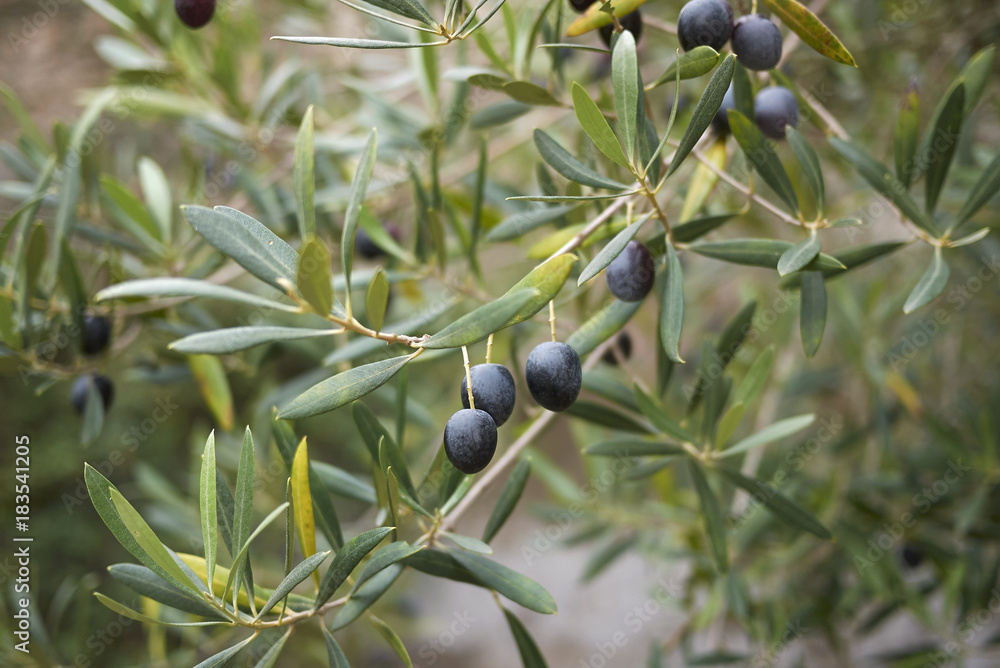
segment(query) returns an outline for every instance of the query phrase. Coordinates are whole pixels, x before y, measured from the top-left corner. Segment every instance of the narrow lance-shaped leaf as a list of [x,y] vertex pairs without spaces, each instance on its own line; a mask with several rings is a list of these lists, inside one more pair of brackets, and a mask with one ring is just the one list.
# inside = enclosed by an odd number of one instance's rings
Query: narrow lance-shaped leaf
[[529,478],[531,467],[531,459],[523,458],[518,463],[505,484],[498,500],[484,528],[482,540],[488,544],[500,530],[515,508],[523,492]]
[[333,305],[333,298],[331,256],[324,243],[316,237],[309,237],[301,248],[296,280],[299,293],[318,315],[325,317],[330,313]]
[[173,584],[197,591],[196,587],[187,575],[176,563],[160,540],[145,521],[128,501],[114,487],[110,487],[107,491],[122,523],[132,536],[138,546],[159,568],[158,573]]
[[[343,538],[338,517],[331,494],[315,469],[313,462],[309,462],[308,467],[309,482],[314,512],[314,519],[330,545],[338,550],[343,543]],[[291,474],[298,442],[292,429],[288,423],[278,419],[276,409],[272,418],[272,431],[275,443],[289,473]]]
[[957,147],[964,116],[964,106],[965,86],[961,83],[950,91],[949,95],[939,109],[934,121],[929,128],[918,155],[918,160],[925,169],[925,208],[928,215],[932,215],[936,208],[939,197]]
[[799,204],[787,173],[772,146],[752,121],[734,108],[728,111],[730,126],[733,134],[751,165],[793,212],[798,212]]
[[392,531],[394,527],[379,527],[363,533],[346,542],[343,547],[336,555],[322,579],[316,599],[315,607],[318,608],[326,602],[347,579],[363,558],[370,552]]
[[315,329],[295,327],[265,326],[267,325],[225,328],[196,333],[169,343],[168,348],[182,353],[219,355],[233,353],[264,344],[327,336],[339,333],[340,329]]
[[104,402],[93,376],[89,376],[87,380],[87,388],[83,422],[80,433],[80,442],[84,445],[88,445],[96,440],[102,430],[105,415]]
[[486,557],[461,550],[447,550],[451,556],[486,585],[510,600],[534,611],[546,614],[554,614],[557,609],[554,599],[540,584]]
[[306,239],[316,233],[314,196],[315,186],[315,157],[313,108],[311,104],[306,110],[299,128],[295,146],[293,170],[293,186],[295,195],[300,238]]
[[615,105],[627,155],[631,161],[635,152],[636,138],[639,130],[641,87],[639,75],[634,36],[627,30],[619,34],[612,51],[612,80]]
[[687,156],[694,148],[696,144],[713,120],[721,105],[726,92],[732,80],[735,64],[735,56],[731,55],[726,58],[713,75],[694,110],[689,124],[676,150],[667,172],[667,177],[673,174]]
[[536,106],[560,106],[563,104],[551,94],[547,89],[528,81],[511,81],[502,85],[499,89],[514,100],[526,104]]
[[[231,601],[234,605],[240,601],[239,586],[234,586],[238,579],[245,581],[247,569],[243,567],[249,565],[247,558],[250,545],[269,525],[286,511],[288,504],[284,501],[266,517],[261,522],[250,534],[241,548],[235,555],[233,560],[236,567],[228,571],[228,576],[222,594],[224,599],[231,589],[233,594]],[[249,601],[251,606],[255,606],[258,597],[254,595]],[[247,592],[256,591],[251,583],[246,583]],[[223,567],[217,567],[217,572],[224,573]],[[240,577],[241,572],[245,575]]]
[[[251,527],[254,494],[255,472],[255,452],[252,434],[248,425],[245,430],[241,448],[240,460],[237,471],[236,486],[234,498],[233,541],[233,546],[240,554],[248,544]],[[233,575],[240,579],[244,572],[249,576],[249,571],[245,571],[243,561],[234,555]],[[252,579],[248,577],[247,586],[248,597],[253,595]],[[234,589],[234,597],[238,596],[241,582],[238,578],[237,585]]]
[[955,229],[972,217],[977,212],[1000,191],[1000,151],[981,174],[978,180],[969,193],[966,201],[950,229]]
[[329,555],[330,551],[316,553],[305,559],[293,568],[278,585],[268,600],[258,613],[258,617],[265,615],[280,601],[286,596],[300,583],[315,572],[316,570]]
[[803,42],[822,55],[836,61],[854,67],[858,66],[850,53],[826,25],[807,8],[794,0],[763,0],[764,4],[778,16],[780,20],[801,38]]
[[369,283],[366,292],[366,312],[370,325],[376,332],[380,332],[384,321],[389,298],[389,282],[383,269],[378,267]]
[[[312,498],[310,490],[308,448],[307,439],[303,437],[296,450],[293,460],[291,471],[291,487],[296,529],[303,556],[308,558],[316,552],[316,540]],[[317,587],[319,586],[319,575],[314,573]]]
[[495,242],[508,241],[519,237],[545,224],[559,219],[578,208],[580,203],[552,206],[532,205],[537,207],[513,214],[491,229],[487,236],[488,240]]
[[244,213],[225,207],[208,208],[199,206],[183,206],[182,211],[193,228],[215,248],[235,261],[257,278],[284,292],[284,288],[279,279],[295,284],[298,254],[264,225]]
[[522,622],[511,612],[504,608],[503,612],[516,643],[523,668],[547,668],[547,664],[539,648]]
[[421,346],[425,348],[455,348],[474,343],[484,339],[502,327],[539,296],[539,290],[528,288],[512,292],[508,292],[495,301],[478,308],[455,321],[424,341]]
[[904,188],[908,189],[916,172],[914,161],[916,154],[920,121],[920,98],[915,81],[907,87],[903,103],[900,108],[895,131],[894,150],[896,177],[902,184]]
[[685,363],[679,353],[679,342],[683,324],[684,310],[683,281],[682,268],[673,245],[668,241],[666,245],[666,267],[660,309],[660,319],[659,326],[660,342],[667,357],[674,363]]
[[594,258],[581,273],[577,285],[581,285],[594,277],[609,265],[624,249],[637,233],[643,224],[653,215],[652,211],[624,229],[611,240]]
[[130,563],[122,563],[109,566],[108,571],[112,578],[141,595],[176,609],[212,619],[223,619],[219,611],[198,595],[186,589],[178,588],[144,566]]
[[325,624],[320,624],[327,650],[328,660],[330,668],[350,668],[348,661],[341,648],[327,628]]
[[397,478],[408,494],[415,496],[416,492],[409,475],[408,470],[399,445],[370,409],[363,402],[357,401],[352,406],[352,415],[361,436],[372,458],[373,462],[382,465],[384,460],[383,472],[390,466],[394,467]]
[[[719,135],[703,153],[703,159],[697,163],[691,176],[679,219],[682,224],[689,222],[704,206],[709,196],[717,184],[720,178],[717,172],[725,172],[728,164],[729,156],[726,135]],[[677,237],[677,228],[672,228],[672,237],[674,241],[684,241]]]
[[627,186],[603,176],[586,165],[573,156],[542,130],[534,129],[534,142],[543,159],[558,172],[570,180],[585,186],[602,189],[613,190],[625,190]]
[[534,289],[538,291],[538,296],[530,300],[507,322],[506,326],[517,324],[533,316],[546,306],[560,291],[578,258],[573,253],[564,253],[549,259],[536,267],[526,276],[508,290],[507,294],[511,294],[524,289]]
[[675,81],[678,76],[682,80],[700,77],[715,68],[721,58],[720,54],[711,47],[706,45],[701,45],[681,54],[654,83],[646,86],[645,90],[649,91],[666,83]]
[[331,624],[331,630],[335,631],[346,626],[354,621],[387,591],[399,576],[404,568],[403,564],[395,564],[386,568],[373,577],[356,591],[352,593],[351,597],[335,616]]
[[811,425],[815,419],[815,414],[806,414],[780,420],[766,427],[760,431],[742,440],[719,454],[718,457],[727,457],[746,452],[754,448],[763,446],[791,435]]
[[353,38],[285,36],[271,36],[271,40],[313,45],[321,45],[345,48],[354,48],[370,50],[397,49],[407,49],[424,48],[444,45],[448,43],[445,39],[434,42],[407,42]]
[[99,291],[94,298],[97,303],[114,299],[137,297],[200,297],[242,303],[267,309],[296,312],[297,307],[271,300],[227,286],[189,278],[167,277],[149,279],[137,279],[115,284]]
[[621,437],[590,444],[584,449],[584,453],[590,456],[615,457],[635,457],[680,455],[686,452],[682,446],[648,439],[648,437]]
[[807,356],[811,357],[815,355],[823,338],[827,315],[827,303],[826,292],[823,274],[819,271],[808,271],[803,274],[800,292],[801,296],[800,331],[804,350]]
[[207,579],[210,584],[213,580],[217,556],[217,538],[218,534],[217,519],[215,444],[214,430],[207,439],[203,454],[200,481],[200,510],[207,575]]
[[226,621],[173,622],[168,622],[150,617],[134,610],[98,592],[93,592],[96,599],[109,609],[129,619],[153,625],[160,625],[174,627],[190,627],[213,626],[223,624],[230,624]]
[[403,663],[406,668],[413,668],[413,664],[402,640],[388,624],[374,614],[369,614],[369,620],[382,637],[388,642],[390,646]]
[[366,582],[378,573],[390,566],[423,549],[423,545],[411,545],[405,541],[397,541],[388,545],[374,553],[370,559],[364,565],[355,582],[352,592],[356,591]]
[[734,402],[719,421],[718,429],[714,441],[716,449],[718,449],[729,440],[739,425],[745,412],[745,405],[741,402]]
[[[770,239],[732,239],[726,241],[697,243],[687,247],[697,254],[731,263],[776,269],[782,256],[794,246],[790,243],[782,240]],[[816,257],[803,268],[827,271],[841,271],[845,269],[845,265],[834,257],[820,252]]]
[[257,636],[254,634],[235,645],[219,652],[212,656],[197,664],[194,668],[214,668],[221,667],[237,654]]
[[701,505],[705,529],[711,545],[713,556],[720,572],[724,573],[728,571],[728,553],[723,516],[718,499],[710,486],[700,463],[691,458],[688,463],[691,477]]
[[936,234],[936,228],[934,223],[917,205],[910,195],[906,192],[906,188],[899,180],[892,176],[888,169],[861,149],[854,145],[835,137],[829,140],[831,144],[842,156],[853,164],[860,174],[869,184],[873,188],[893,203],[905,216],[922,229],[932,234]]
[[595,349],[599,345],[619,332],[640,308],[642,302],[626,302],[615,298],[581,325],[566,339],[566,343],[576,350],[577,354],[581,357]]
[[958,77],[965,85],[965,115],[969,114],[979,101],[991,77],[996,51],[996,45],[992,44],[982,49],[969,59]]
[[279,657],[292,633],[295,629],[294,625],[290,625],[287,631],[282,634],[261,657],[259,661],[254,666],[254,668],[272,668],[276,664]]
[[824,539],[831,539],[832,535],[814,516],[778,492],[774,488],[760,481],[749,478],[734,470],[720,466],[714,468],[721,473],[733,483],[747,491],[763,504],[774,516],[789,526],[806,531]]
[[344,273],[347,289],[346,303],[348,314],[351,314],[351,276],[356,227],[367,192],[368,187],[374,167],[377,147],[377,131],[373,128],[368,137],[352,182],[348,204],[343,225],[341,249],[342,269]]
[[806,178],[807,183],[812,191],[816,202],[817,215],[822,216],[825,205],[825,186],[821,166],[816,153],[800,132],[791,126],[786,126],[786,137]]
[[737,387],[733,395],[733,403],[739,403],[750,404],[756,397],[766,382],[772,366],[774,357],[774,347],[770,346],[757,355],[743,379]]
[[147,205],[158,227],[160,239],[169,244],[171,239],[172,227],[173,209],[169,183],[161,167],[154,161],[145,157],[139,160],[138,169],[140,182]]
[[818,235],[811,229],[809,238],[789,248],[783,252],[778,261],[777,268],[779,275],[783,276],[800,270],[814,260],[820,251],[821,244]]
[[387,382],[421,351],[408,355],[399,356],[356,367],[319,383],[301,394],[281,409],[279,417],[283,419],[297,419],[311,416],[334,410],[368,394]]
[[232,394],[224,368],[219,358],[208,355],[195,354],[188,356],[188,364],[195,379],[202,395],[221,429],[228,432],[233,427],[234,413]]
[[697,439],[667,414],[663,407],[654,399],[647,394],[636,384],[634,388],[634,395],[640,411],[658,430],[675,438],[682,442],[695,443]]
[[904,313],[910,313],[930,302],[940,294],[946,286],[950,273],[950,269],[943,257],[942,249],[938,247],[934,251],[931,263],[908,297],[904,305]]
[[618,140],[603,114],[597,105],[579,83],[574,82],[571,91],[575,114],[581,126],[600,151],[611,160],[624,167],[628,168],[629,164]]
[[481,554],[493,554],[493,549],[488,544],[478,539],[449,531],[441,531],[440,534],[448,539],[459,547],[468,551]]

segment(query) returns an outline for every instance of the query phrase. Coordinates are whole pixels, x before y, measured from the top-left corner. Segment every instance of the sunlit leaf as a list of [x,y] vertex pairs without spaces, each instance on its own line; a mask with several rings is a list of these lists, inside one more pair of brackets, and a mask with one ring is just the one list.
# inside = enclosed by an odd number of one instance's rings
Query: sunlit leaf
[[836,61],[857,68],[854,58],[827,26],[820,21],[810,10],[795,0],[763,0],[764,4],[774,12],[776,16],[808,45],[822,55]]

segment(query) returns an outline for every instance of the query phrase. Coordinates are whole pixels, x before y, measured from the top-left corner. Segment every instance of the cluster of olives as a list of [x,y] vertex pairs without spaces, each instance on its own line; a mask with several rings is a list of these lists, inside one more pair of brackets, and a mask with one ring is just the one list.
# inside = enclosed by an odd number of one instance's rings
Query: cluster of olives
[[729,41],[740,63],[751,70],[768,70],[774,68],[780,60],[782,49],[782,38],[778,28],[767,16],[760,14],[752,14],[744,16],[734,22],[732,8],[726,0],[691,0],[681,9],[677,24],[677,32],[681,47],[686,51],[705,44],[718,51]]
[[179,18],[184,24],[193,29],[197,29],[206,25],[211,19],[214,13],[216,4],[216,0],[175,0],[175,10]]
[[[464,408],[455,413],[447,422],[444,432],[444,449],[449,460],[461,473],[472,474],[481,471],[489,464],[495,452],[498,438],[497,428],[505,423],[512,414],[516,397],[515,382],[510,372],[503,364],[487,363],[470,367],[468,376],[471,380],[471,399],[467,379],[462,379],[461,398]],[[582,368],[576,350],[564,343],[551,341],[540,344],[533,349],[526,362],[525,377],[529,391],[537,403],[548,410],[557,412],[567,410],[575,401],[582,386]]]
[[[114,392],[112,382],[106,377],[96,373],[86,373],[75,380],[71,392],[71,401],[77,413],[83,413],[85,409],[89,392],[91,386],[96,387],[101,398],[105,411],[110,407]],[[81,333],[81,348],[83,353],[88,356],[93,356],[101,353],[108,347],[111,335],[111,322],[106,316],[86,315],[83,320],[83,329]]]

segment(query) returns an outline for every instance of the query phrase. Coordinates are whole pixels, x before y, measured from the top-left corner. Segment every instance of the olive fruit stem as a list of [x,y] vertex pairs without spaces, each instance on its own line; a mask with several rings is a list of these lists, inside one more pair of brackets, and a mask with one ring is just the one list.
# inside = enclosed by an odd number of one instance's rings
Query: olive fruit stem
[[[491,333],[488,338],[487,342],[486,357],[486,362],[488,365],[491,361],[491,356],[494,339],[494,335],[495,334]],[[471,388],[471,383],[469,387]]]
[[[556,336],[555,321],[556,321],[554,300],[549,300],[549,318],[551,337],[552,342],[556,342]],[[470,397],[471,400],[471,394]]]
[[[432,532],[435,533],[452,529],[461,515],[468,511],[476,502],[480,495],[506,473],[506,469],[516,462],[520,454],[560,413],[549,411],[543,411],[528,428],[489,468],[475,483],[453,510],[444,517]],[[596,365],[603,355],[615,342],[613,336],[594,349],[583,365],[583,371],[590,370]]]
[[467,347],[463,345],[462,350],[463,355],[466,380],[467,392],[471,409],[475,411],[475,403],[471,378],[470,362],[468,354]]

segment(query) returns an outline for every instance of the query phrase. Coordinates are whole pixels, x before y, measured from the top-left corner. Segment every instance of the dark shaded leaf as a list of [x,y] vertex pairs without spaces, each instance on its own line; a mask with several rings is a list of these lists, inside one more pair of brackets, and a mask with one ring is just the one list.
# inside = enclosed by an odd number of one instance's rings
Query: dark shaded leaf
[[482,540],[488,544],[495,537],[515,508],[523,492],[529,478],[531,467],[531,460],[527,458],[522,458],[509,476],[484,528]]

